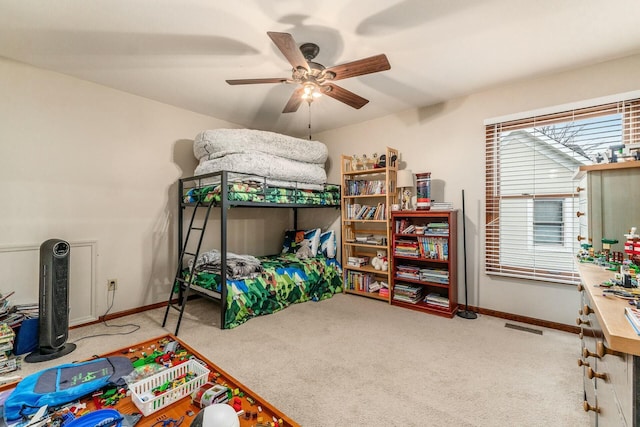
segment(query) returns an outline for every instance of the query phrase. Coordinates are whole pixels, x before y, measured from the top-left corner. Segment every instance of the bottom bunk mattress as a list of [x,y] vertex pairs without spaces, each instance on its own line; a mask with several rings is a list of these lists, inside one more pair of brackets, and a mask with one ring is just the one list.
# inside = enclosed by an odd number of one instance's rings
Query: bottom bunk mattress
[[[260,274],[253,278],[235,279],[227,278],[227,296],[224,328],[233,328],[256,316],[274,313],[294,303],[323,300],[329,298],[335,293],[342,291],[342,268],[336,259],[319,256],[300,260],[293,253],[267,257],[259,257],[263,270]],[[219,298],[221,290],[219,272],[203,270],[197,272],[192,285],[193,290]],[[184,279],[189,280],[189,271],[185,268]]]

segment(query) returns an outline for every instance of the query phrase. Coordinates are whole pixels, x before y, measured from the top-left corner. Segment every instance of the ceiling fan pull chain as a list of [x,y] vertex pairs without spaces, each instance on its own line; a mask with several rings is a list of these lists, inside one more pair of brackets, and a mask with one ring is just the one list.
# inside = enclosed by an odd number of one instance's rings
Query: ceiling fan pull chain
[[309,102],[308,105],[309,112],[308,115],[308,122],[309,138],[310,142],[312,140],[311,129],[311,102]]

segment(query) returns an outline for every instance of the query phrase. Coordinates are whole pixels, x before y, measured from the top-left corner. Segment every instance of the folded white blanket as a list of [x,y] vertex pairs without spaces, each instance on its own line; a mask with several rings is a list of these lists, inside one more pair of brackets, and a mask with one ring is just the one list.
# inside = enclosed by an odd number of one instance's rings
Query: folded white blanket
[[232,154],[222,157],[210,160],[203,159],[196,168],[194,174],[198,175],[225,170],[233,172],[237,172],[258,175],[279,180],[294,181],[303,183],[320,184],[326,183],[327,178],[325,169],[319,165],[310,163],[299,162],[285,158],[258,152],[250,154]]
[[306,140],[272,132],[249,129],[215,129],[201,132],[195,138],[193,147],[195,157],[200,160],[210,160],[232,154],[260,152],[302,162],[317,164],[324,166],[328,156],[328,149],[322,142]]

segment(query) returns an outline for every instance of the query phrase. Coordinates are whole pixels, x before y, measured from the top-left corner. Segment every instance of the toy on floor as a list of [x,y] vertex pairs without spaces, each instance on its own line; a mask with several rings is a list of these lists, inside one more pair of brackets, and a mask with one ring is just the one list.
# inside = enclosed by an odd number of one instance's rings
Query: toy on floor
[[208,406],[199,412],[194,419],[191,424],[192,427],[239,427],[240,424],[238,416],[235,410],[227,404],[214,404],[209,406]]
[[193,392],[191,396],[193,404],[201,408],[203,408],[215,404],[227,403],[231,396],[231,392],[229,388],[225,386],[211,382],[207,382],[201,387]]

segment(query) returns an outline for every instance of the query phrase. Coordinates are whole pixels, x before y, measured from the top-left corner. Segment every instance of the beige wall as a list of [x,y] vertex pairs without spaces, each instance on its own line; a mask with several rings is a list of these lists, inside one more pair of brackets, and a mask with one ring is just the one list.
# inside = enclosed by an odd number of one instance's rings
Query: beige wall
[[[202,129],[238,126],[67,76],[0,59],[0,201],[0,267],[0,292],[16,291],[14,302],[38,301],[38,245],[50,238],[61,238],[72,243],[71,322],[87,320],[88,311],[95,317],[104,314],[108,306],[106,283],[112,277],[119,281],[112,312],[122,311],[167,299],[176,263],[176,181],[180,176],[192,176],[196,162],[192,149],[192,140]],[[77,304],[94,304],[91,310]],[[85,291],[93,286],[92,294]]]
[[[574,325],[579,302],[575,287],[486,276],[483,268],[484,244],[484,123],[486,119],[596,98],[640,89],[640,56],[634,56],[547,77],[512,83],[430,107],[411,110],[364,123],[318,134],[317,138],[328,145],[330,157],[335,160],[341,154],[382,152],[387,145],[399,149],[402,163],[414,172],[432,172],[434,198],[453,202],[456,208],[461,209],[461,191],[465,189],[469,305]],[[339,182],[339,162],[335,161],[328,172],[330,182]],[[463,263],[460,251],[460,284],[459,288],[460,302],[464,302]]]

